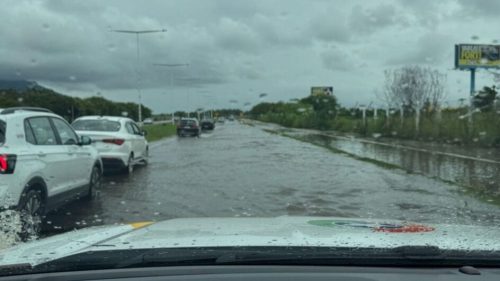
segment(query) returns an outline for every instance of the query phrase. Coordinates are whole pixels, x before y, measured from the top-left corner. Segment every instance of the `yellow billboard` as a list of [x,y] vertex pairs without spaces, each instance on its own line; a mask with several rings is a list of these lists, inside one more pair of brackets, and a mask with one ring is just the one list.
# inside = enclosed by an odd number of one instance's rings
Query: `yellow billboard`
[[500,45],[491,45],[469,44],[460,44],[455,46],[455,67],[463,69],[478,68],[493,68],[500,67]]
[[333,94],[333,87],[329,86],[323,87],[325,86],[321,86],[319,87],[311,87],[311,96],[332,96]]

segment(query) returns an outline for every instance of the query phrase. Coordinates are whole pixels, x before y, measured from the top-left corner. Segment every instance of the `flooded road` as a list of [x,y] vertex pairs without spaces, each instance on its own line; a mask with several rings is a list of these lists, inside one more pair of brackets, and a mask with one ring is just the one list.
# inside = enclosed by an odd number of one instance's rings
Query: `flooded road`
[[131,176],[117,175],[106,176],[96,199],[92,203],[76,202],[48,216],[45,231],[46,235],[92,225],[110,224],[148,220],[160,220],[182,217],[228,217],[293,215],[380,218],[408,220],[421,222],[498,225],[500,218],[500,208],[465,194],[460,187],[421,175],[408,173],[400,169],[389,169],[328,150],[315,145],[264,131],[261,125],[248,126],[237,122],[229,122],[217,126],[215,130],[198,138],[172,138],[152,144],[150,165],[139,168]]

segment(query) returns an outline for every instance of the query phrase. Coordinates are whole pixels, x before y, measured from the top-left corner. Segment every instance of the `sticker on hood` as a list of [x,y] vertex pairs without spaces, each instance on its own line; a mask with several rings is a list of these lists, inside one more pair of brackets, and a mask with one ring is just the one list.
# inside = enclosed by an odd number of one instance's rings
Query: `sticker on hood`
[[399,233],[413,233],[430,232],[436,230],[432,227],[428,226],[419,224],[395,223],[381,223],[364,221],[352,220],[309,220],[308,224],[325,227],[344,227],[366,228],[376,232]]

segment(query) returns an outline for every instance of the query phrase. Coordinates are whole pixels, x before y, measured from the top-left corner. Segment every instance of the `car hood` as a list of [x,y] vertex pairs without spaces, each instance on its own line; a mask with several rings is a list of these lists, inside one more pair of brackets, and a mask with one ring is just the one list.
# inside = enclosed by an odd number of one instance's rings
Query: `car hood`
[[115,250],[161,248],[256,246],[287,246],[328,247],[393,248],[403,246],[435,246],[445,250],[457,250],[500,251],[500,228],[494,227],[425,224],[389,220],[332,218],[318,217],[287,217],[272,218],[197,218],[175,219],[153,223],[147,222],[108,226],[94,227],[70,232],[47,238],[18,245],[0,252],[0,265],[24,264],[28,263],[33,266],[77,253]]

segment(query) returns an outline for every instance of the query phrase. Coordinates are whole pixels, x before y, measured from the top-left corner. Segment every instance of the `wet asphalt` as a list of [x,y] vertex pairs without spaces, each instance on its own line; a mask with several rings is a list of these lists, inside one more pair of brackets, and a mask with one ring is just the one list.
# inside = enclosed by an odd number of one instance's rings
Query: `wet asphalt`
[[151,144],[151,157],[149,165],[137,168],[132,175],[109,174],[104,177],[102,186],[93,202],[75,202],[48,215],[44,229],[45,236],[87,226],[145,221],[159,221],[173,218],[196,217],[242,217],[259,216],[270,217],[286,215],[301,216],[328,216],[396,219],[435,223],[500,225],[500,207],[463,193],[459,186],[398,169],[390,169],[333,152],[315,145],[263,131],[264,125],[249,126],[235,121],[218,124],[213,131],[204,133],[198,138],[182,138],[174,137]]

